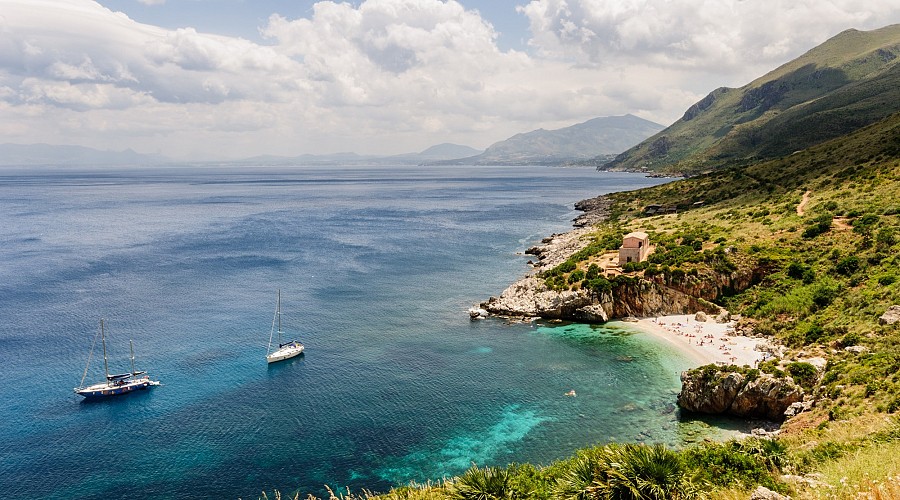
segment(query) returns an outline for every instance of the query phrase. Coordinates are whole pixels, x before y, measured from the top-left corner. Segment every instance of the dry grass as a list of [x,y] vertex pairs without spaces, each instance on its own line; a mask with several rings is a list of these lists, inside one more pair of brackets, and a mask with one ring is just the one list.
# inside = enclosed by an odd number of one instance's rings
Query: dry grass
[[880,485],[887,485],[883,493],[900,490],[900,442],[878,444],[864,448],[833,461],[823,464],[819,471],[823,477],[823,481],[833,487],[833,495],[825,498],[856,498],[858,493],[868,491],[875,492],[881,489]]

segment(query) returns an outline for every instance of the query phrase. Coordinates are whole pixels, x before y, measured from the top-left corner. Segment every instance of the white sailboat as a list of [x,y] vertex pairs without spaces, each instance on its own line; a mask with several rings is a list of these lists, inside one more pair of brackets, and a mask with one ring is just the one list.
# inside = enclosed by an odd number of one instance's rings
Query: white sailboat
[[73,389],[75,393],[89,399],[96,399],[125,394],[138,390],[146,389],[152,386],[160,385],[159,381],[151,380],[145,371],[135,371],[133,341],[131,341],[131,372],[122,374],[109,374],[105,337],[104,320],[100,320],[100,333],[103,350],[105,381],[84,387],[84,382],[89,368],[96,339],[94,338],[86,367],[79,387]]
[[[268,363],[272,363],[295,357],[303,353],[304,349],[304,345],[298,341],[294,340],[286,342],[282,342],[283,334],[281,323],[281,305],[280,290],[279,288],[276,310],[270,335],[266,358]],[[278,346],[273,352],[272,348],[276,325],[277,323]]]

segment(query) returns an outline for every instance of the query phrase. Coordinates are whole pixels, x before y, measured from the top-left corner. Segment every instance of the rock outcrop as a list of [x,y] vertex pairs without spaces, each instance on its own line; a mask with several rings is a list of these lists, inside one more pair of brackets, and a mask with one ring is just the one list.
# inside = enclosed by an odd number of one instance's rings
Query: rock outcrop
[[722,414],[748,418],[759,418],[777,421],[784,421],[786,410],[794,403],[802,401],[804,392],[790,377],[776,378],[768,374],[759,374],[754,377],[735,371],[719,371],[714,367],[706,367],[683,372],[681,376],[682,388],[677,400],[679,406],[688,411],[710,414]]
[[[727,313],[711,302],[722,296],[747,288],[762,278],[769,271],[742,265],[736,271],[722,272],[702,272],[696,276],[685,276],[677,280],[660,274],[647,278],[639,276],[624,276],[619,279],[611,279],[612,289],[599,295],[583,289],[558,291],[548,288],[540,276],[540,272],[552,269],[592,242],[594,229],[589,227],[579,227],[566,233],[552,235],[524,253],[538,257],[530,274],[517,281],[498,296],[476,305],[474,309],[483,309],[492,315],[507,317],[537,317],[595,323],[628,316],[643,317],[673,314],[690,314],[702,312],[727,321]],[[579,202],[576,207],[591,216],[591,224],[606,217],[610,200],[602,196]]]
[[879,324],[884,325],[892,325],[900,321],[900,305],[891,305],[888,309],[879,319]]
[[557,291],[547,288],[543,279],[534,274],[519,280],[502,292],[499,297],[493,297],[477,306],[494,315],[516,317],[540,317],[550,319],[564,319],[581,322],[601,323],[613,318],[655,316],[673,314],[687,314],[699,311],[714,315],[722,313],[719,306],[656,280],[634,279],[617,283],[609,292],[596,296],[584,289]]
[[791,500],[791,497],[783,495],[768,489],[760,485],[754,490],[748,500]]

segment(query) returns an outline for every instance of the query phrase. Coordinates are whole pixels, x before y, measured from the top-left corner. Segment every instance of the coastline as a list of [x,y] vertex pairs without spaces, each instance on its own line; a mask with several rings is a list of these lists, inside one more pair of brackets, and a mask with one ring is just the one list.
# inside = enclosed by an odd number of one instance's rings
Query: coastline
[[665,341],[692,362],[692,368],[709,364],[747,366],[754,368],[766,358],[769,343],[763,339],[738,335],[734,331],[735,322],[719,323],[711,318],[706,321],[698,321],[695,315],[668,315],[650,318],[640,318],[633,322],[625,322],[642,332]]
[[[573,229],[543,239],[540,244],[528,249],[525,253],[538,257],[538,263],[529,262],[533,268],[524,276],[518,279],[497,297],[493,297],[468,310],[473,319],[494,316],[525,319],[532,318],[561,319],[592,322],[596,320],[617,322],[664,341],[690,361],[692,368],[710,364],[722,366],[735,365],[756,368],[759,363],[771,356],[773,345],[766,339],[738,335],[735,330],[736,320],[721,321],[729,315],[722,309],[716,318],[688,308],[686,303],[674,308],[659,307],[645,309],[642,314],[636,311],[628,313],[639,317],[614,316],[603,309],[602,304],[593,305],[576,291],[558,292],[547,290],[537,275],[541,270],[553,268],[590,243],[588,237],[594,230],[593,226],[607,219],[611,203],[606,195],[601,196],[577,202],[574,208],[585,213],[575,219]],[[560,314],[564,308],[578,309],[581,317]]]

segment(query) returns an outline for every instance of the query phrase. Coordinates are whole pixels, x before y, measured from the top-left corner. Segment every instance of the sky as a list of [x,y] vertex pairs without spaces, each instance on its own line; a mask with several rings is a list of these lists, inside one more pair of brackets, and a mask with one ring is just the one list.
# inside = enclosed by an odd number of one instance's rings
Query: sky
[[0,143],[81,145],[103,150],[132,150],[186,160],[238,159],[264,154],[287,156],[347,152],[384,155],[416,152],[446,142],[482,148],[516,134],[540,128],[556,129],[601,116],[632,114],[667,126],[716,87],[740,87],[846,29],[869,30],[900,22],[900,1],[891,0],[358,0],[352,2],[293,0],[0,0]]

